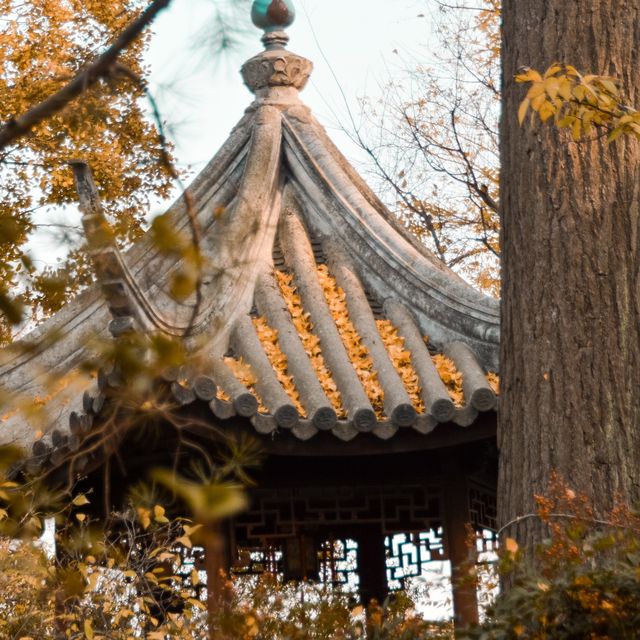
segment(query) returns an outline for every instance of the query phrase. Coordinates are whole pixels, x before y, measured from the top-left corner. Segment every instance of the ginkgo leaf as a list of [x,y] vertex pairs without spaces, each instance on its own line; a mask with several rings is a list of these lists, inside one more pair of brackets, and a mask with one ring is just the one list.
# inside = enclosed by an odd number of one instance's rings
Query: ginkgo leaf
[[408,393],[414,407],[418,413],[423,413],[425,409],[421,393],[422,391],[417,374],[412,366],[410,353],[404,349],[404,339],[398,335],[397,330],[389,320],[377,320],[378,329],[394,367],[400,376]]
[[330,308],[343,344],[355,371],[359,378],[370,402],[378,417],[384,419],[384,392],[373,369],[373,362],[365,346],[361,343],[361,339],[356,330],[349,316],[345,293],[330,273],[326,265],[322,264],[317,267],[318,279],[322,287],[325,298]]
[[286,303],[294,325],[313,366],[321,386],[339,417],[346,417],[339,392],[330,372],[326,366],[319,346],[320,342],[318,337],[313,332],[313,327],[308,313],[304,312],[301,298],[292,283],[293,278],[291,274],[278,270],[276,274],[281,293]]
[[253,323],[260,341],[280,383],[283,387],[301,416],[306,417],[306,412],[300,401],[299,393],[294,383],[292,376],[288,373],[286,356],[282,351],[279,344],[277,331],[270,327],[264,317],[253,318]]

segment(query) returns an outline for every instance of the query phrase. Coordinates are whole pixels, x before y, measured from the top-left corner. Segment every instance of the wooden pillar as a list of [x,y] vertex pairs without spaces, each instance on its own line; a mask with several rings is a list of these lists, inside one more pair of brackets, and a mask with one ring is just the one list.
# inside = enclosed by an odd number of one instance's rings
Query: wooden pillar
[[388,594],[388,587],[386,569],[386,552],[384,542],[384,536],[381,531],[375,528],[371,528],[358,536],[358,570],[360,581],[360,595],[362,603],[367,606],[371,600],[375,599],[382,605]]
[[475,548],[469,548],[468,541],[469,508],[468,489],[465,475],[461,472],[451,475],[446,481],[445,492],[445,534],[446,548],[451,565],[454,619],[456,629],[460,629],[479,621],[477,590],[475,575]]
[[221,640],[229,640],[226,635],[215,635],[216,620],[219,613],[229,605],[225,598],[224,581],[224,571],[227,564],[226,560],[227,550],[226,537],[222,525],[215,520],[204,524],[202,531],[205,569],[207,576],[207,615],[210,640],[216,639]]

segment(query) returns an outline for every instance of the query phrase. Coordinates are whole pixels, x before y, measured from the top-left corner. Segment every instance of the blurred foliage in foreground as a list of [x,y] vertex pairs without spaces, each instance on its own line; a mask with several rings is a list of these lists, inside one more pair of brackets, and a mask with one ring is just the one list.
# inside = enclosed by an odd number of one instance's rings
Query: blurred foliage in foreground
[[598,518],[586,499],[567,487],[559,478],[555,477],[546,496],[537,496],[538,512],[535,516],[548,533],[547,541],[535,552],[533,562],[529,562],[515,540],[506,538],[500,564],[500,570],[508,586],[489,609],[487,618],[482,625],[463,634],[464,638],[478,640],[521,640],[566,639],[616,640],[638,638],[640,626],[640,515],[623,505],[615,506],[606,516]]
[[[175,500],[188,504],[181,492],[163,482],[163,489],[143,485],[131,494],[130,506],[106,518],[95,515],[91,494],[57,495],[32,480],[18,484],[13,481],[17,452],[0,450],[0,594],[0,638],[20,640],[50,638],[130,640],[138,637],[153,640],[183,639],[346,640],[436,640],[454,637],[451,623],[426,622],[419,610],[422,605],[404,593],[394,593],[382,607],[373,601],[366,610],[351,594],[313,583],[283,583],[277,576],[241,576],[224,581],[216,611],[207,610],[206,580],[200,550],[219,505],[223,505],[218,520],[241,507],[241,487],[220,482],[226,499],[214,501],[196,515],[196,521],[174,515],[185,511]],[[524,553],[513,538],[505,538],[498,566],[507,588],[488,609],[483,623],[456,635],[467,640],[618,639],[637,638],[640,625],[640,515],[623,506],[616,506],[606,516],[596,516],[587,501],[555,478],[546,496],[537,498],[538,512],[523,517],[536,519],[549,535],[533,556]],[[40,524],[45,513],[56,520],[56,534],[41,537]],[[199,491],[194,483],[181,481],[191,498]],[[211,482],[202,489],[209,497]]]

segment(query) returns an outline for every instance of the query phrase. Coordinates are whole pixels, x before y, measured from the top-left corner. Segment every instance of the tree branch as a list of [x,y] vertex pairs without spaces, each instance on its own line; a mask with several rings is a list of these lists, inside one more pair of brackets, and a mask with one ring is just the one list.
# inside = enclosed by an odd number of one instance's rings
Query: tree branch
[[8,145],[28,133],[41,122],[60,111],[74,99],[80,95],[102,78],[109,75],[112,67],[120,55],[131,43],[137,39],[144,30],[162,10],[169,6],[172,0],[154,0],[142,13],[125,28],[110,47],[100,55],[90,64],[76,75],[71,81],[58,91],[33,107],[22,115],[12,119],[0,129],[0,149],[4,149]]

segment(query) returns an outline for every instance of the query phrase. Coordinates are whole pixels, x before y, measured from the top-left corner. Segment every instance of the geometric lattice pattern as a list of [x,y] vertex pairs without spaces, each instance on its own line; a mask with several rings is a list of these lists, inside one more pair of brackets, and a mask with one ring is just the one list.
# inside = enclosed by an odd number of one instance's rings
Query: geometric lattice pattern
[[497,500],[495,492],[491,489],[474,482],[469,484],[469,499],[470,521],[473,527],[478,531],[486,530],[497,531]]
[[498,550],[498,536],[496,532],[488,529],[484,529],[476,532],[476,549],[481,560],[485,557],[484,554],[495,552]]
[[358,590],[360,580],[358,572],[358,545],[356,541],[349,539],[344,540],[329,540],[323,543],[318,554],[319,560],[319,581],[345,592],[353,593]]
[[423,575],[428,562],[446,560],[443,543],[443,529],[399,534],[385,537],[387,577],[390,590],[406,589],[405,581],[409,578]]
[[281,549],[275,546],[270,546],[266,547],[236,547],[236,557],[232,567],[232,573],[235,575],[259,575],[266,574],[277,575],[283,572],[282,566],[283,554]]
[[416,485],[394,485],[370,486],[307,487],[253,490],[250,509],[239,516],[234,523],[236,538],[240,544],[250,544],[253,540],[261,546],[266,544],[268,540],[280,540],[316,530],[337,529],[350,525],[377,524],[384,535],[413,531],[427,531],[441,526],[441,500],[439,488]]

